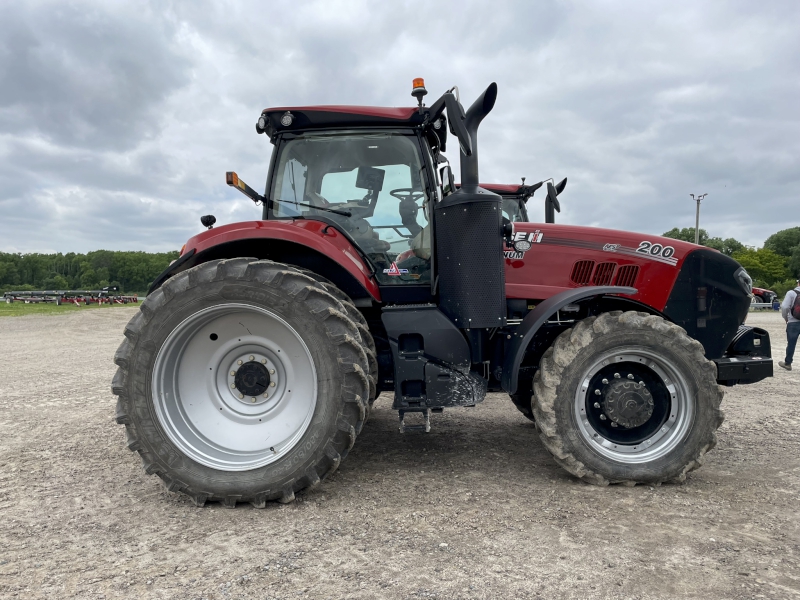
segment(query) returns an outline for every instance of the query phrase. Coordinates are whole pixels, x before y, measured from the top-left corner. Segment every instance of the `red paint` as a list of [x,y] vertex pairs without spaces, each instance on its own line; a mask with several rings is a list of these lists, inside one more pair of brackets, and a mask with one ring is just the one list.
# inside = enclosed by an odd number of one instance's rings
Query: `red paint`
[[407,121],[417,112],[418,108],[398,107],[383,107],[361,106],[335,105],[323,105],[319,106],[289,107],[280,107],[263,109],[262,114],[267,114],[279,112],[331,112],[392,119]]
[[479,187],[498,194],[499,195],[515,195],[519,192],[519,188],[523,186],[519,185],[513,184],[488,184],[480,183]]
[[[699,247],[689,243],[653,235],[579,226],[539,223],[514,223],[515,232],[532,232],[539,230],[544,234],[540,243],[534,243],[521,259],[506,259],[506,293],[508,298],[523,298],[533,300],[543,300],[563,291],[581,286],[570,281],[573,265],[579,260],[616,263],[614,278],[623,265],[638,265],[640,269],[634,286],[640,291],[631,297],[662,312],[686,256]],[[260,239],[267,243],[271,239],[286,240],[314,249],[334,260],[351,274],[377,302],[381,301],[380,291],[364,262],[347,239],[332,227],[327,228],[327,233],[321,233],[327,226],[320,221],[299,219],[294,221],[288,220],[240,222],[213,228],[196,235],[187,242],[186,247],[200,252],[218,244],[245,239]],[[614,244],[634,250],[644,241],[674,248],[675,265],[666,264],[641,255],[602,250],[605,245]],[[581,247],[580,244],[594,244],[593,248]]]
[[380,291],[376,283],[370,276],[370,272],[357,252],[346,238],[332,227],[328,227],[326,233],[321,233],[327,224],[318,221],[297,219],[299,220],[250,221],[228,224],[205,231],[192,237],[185,245],[188,250],[194,249],[198,253],[219,244],[240,240],[262,240],[266,243],[271,239],[290,241],[310,248],[323,254],[335,261],[352,275],[377,302],[381,300]]
[[[519,189],[524,186],[517,184],[501,184],[479,183],[479,187],[499,195],[516,195],[519,193]],[[456,188],[461,189],[461,184],[459,183],[455,183]]]
[[[637,264],[641,269],[634,285],[639,291],[633,298],[662,312],[686,256],[692,251],[699,248],[693,244],[659,236],[588,227],[540,223],[514,223],[514,230],[528,232],[539,230],[543,233],[542,243],[534,243],[523,259],[506,259],[506,297],[542,300],[563,291],[581,286],[569,281],[573,266],[577,260],[592,260],[596,262],[612,262],[618,265],[614,272],[615,278],[620,266]],[[674,248],[675,267],[646,257],[601,250],[607,244],[618,244],[635,250],[643,240]],[[571,239],[579,243],[591,243],[597,245],[597,249],[552,243],[569,244]]]

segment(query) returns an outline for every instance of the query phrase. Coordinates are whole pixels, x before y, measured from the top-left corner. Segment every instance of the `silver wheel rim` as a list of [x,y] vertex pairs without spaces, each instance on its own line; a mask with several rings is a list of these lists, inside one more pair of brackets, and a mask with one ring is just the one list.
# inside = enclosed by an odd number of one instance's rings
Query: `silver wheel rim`
[[[673,450],[683,442],[693,423],[695,408],[695,400],[686,379],[675,365],[664,357],[645,348],[635,347],[627,347],[606,352],[595,359],[585,371],[574,397],[574,414],[581,438],[598,454],[621,463],[632,464],[648,463],[664,456]],[[619,364],[622,369],[627,362],[647,367],[655,373],[669,395],[670,404],[664,424],[647,438],[634,444],[627,444],[610,440],[591,424],[586,412],[591,392],[589,388],[592,378],[602,369],[610,365]]]
[[[241,471],[254,469],[275,462],[297,445],[310,424],[317,402],[317,377],[313,359],[305,343],[296,330],[278,315],[263,308],[244,304],[224,304],[201,310],[182,321],[167,337],[155,360],[152,384],[152,396],[158,420],[170,440],[189,458],[203,465],[223,471]],[[244,396],[236,386],[235,372],[243,365],[251,362],[262,365],[270,373],[269,385],[263,394]]]

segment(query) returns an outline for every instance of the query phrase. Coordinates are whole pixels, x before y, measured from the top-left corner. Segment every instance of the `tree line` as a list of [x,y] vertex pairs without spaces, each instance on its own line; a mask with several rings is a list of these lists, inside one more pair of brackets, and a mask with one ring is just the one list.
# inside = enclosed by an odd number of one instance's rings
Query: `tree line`
[[[723,239],[716,237],[710,237],[706,229],[700,229],[699,236],[700,244],[720,251],[730,256],[742,265],[754,280],[754,286],[773,290],[782,298],[788,290],[795,287],[796,279],[800,277],[800,226],[779,231],[767,238],[761,248],[748,247],[733,238]],[[664,233],[665,237],[692,242],[695,240],[695,228],[689,227],[680,229],[676,227]]]
[[30,254],[0,253],[0,293],[8,291],[100,289],[107,286],[118,286],[122,293],[145,292],[153,280],[179,255],[177,251],[162,253],[99,250],[84,254],[72,253],[43,254],[35,253]]

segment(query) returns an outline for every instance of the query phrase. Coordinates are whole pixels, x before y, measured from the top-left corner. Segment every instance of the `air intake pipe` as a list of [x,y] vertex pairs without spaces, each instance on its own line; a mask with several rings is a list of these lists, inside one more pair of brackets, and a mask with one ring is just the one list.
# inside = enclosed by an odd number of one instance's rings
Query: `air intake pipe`
[[481,122],[494,106],[498,88],[493,82],[465,113],[453,97],[447,104],[448,118],[461,147],[461,188],[435,205],[435,234],[437,253],[436,259],[440,308],[465,334],[470,342],[472,364],[485,361],[486,331],[491,328],[505,325],[506,311],[501,197],[479,187],[477,132]]

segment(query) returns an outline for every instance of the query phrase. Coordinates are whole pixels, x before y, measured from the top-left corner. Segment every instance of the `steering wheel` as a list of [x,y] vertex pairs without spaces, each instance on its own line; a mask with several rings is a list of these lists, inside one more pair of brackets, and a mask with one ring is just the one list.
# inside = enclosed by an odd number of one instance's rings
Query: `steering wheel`
[[404,201],[407,202],[409,201],[414,202],[424,197],[424,193],[422,191],[416,190],[412,188],[398,188],[390,191],[390,195],[396,198],[402,202]]

